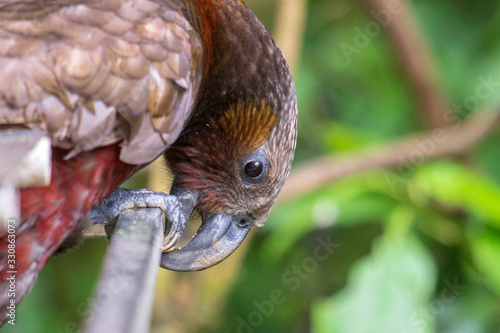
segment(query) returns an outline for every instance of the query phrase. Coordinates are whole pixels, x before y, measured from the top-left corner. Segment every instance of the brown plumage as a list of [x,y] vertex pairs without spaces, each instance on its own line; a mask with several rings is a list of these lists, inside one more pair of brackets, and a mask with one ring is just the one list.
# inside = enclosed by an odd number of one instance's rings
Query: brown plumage
[[[53,148],[52,181],[47,188],[27,188],[21,190],[21,225],[18,229],[18,301],[27,292],[45,262],[77,225],[80,219],[123,181],[163,152],[174,175],[174,187],[196,194],[193,204],[208,225],[218,213],[229,217],[228,224],[238,219],[263,224],[290,170],[296,140],[296,101],[292,78],[284,57],[261,23],[243,3],[236,0],[93,1],[82,3],[70,0],[41,5],[36,1],[0,1],[0,128],[21,127],[42,130],[51,140]],[[234,247],[222,254],[213,253],[218,247],[202,253],[218,258],[210,261],[210,266],[228,256],[245,236],[251,226],[240,224],[247,229]],[[182,250],[166,255],[164,267],[185,267],[168,263],[185,260],[185,256],[176,257]],[[0,279],[6,279],[6,255],[0,255]],[[6,253],[6,238],[0,238],[0,252]],[[209,266],[194,263],[185,269],[202,269]],[[1,283],[2,302],[6,302],[4,290],[6,283]]]
[[200,37],[183,13],[187,8],[180,0],[166,3],[146,1],[127,2],[123,1],[92,2],[81,4],[77,1],[53,2],[50,6],[34,1],[9,1],[0,8],[0,65],[2,77],[0,84],[0,120],[2,124],[19,124],[47,131],[54,146],[70,150],[69,156],[101,146],[122,142],[120,161],[136,165],[150,162],[177,138],[187,118],[200,84],[202,51]]

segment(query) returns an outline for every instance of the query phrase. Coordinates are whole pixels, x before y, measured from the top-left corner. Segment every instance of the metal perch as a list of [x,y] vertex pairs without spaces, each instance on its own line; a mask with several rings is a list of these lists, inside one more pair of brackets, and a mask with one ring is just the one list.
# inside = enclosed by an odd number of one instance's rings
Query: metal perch
[[86,333],[101,332],[125,332],[129,333],[150,331],[150,320],[157,274],[159,268],[163,230],[163,220],[162,211],[157,208],[127,210],[121,213],[112,234],[108,253],[92,309],[82,332]]

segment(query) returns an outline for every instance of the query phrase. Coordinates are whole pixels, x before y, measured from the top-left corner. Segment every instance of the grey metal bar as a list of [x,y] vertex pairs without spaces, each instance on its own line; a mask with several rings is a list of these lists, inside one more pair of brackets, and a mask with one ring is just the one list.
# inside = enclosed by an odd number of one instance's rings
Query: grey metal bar
[[22,129],[14,130],[0,130],[0,154],[1,158],[0,171],[0,179],[8,179],[13,183],[20,187],[31,186],[44,186],[50,184],[51,164],[51,142],[44,132],[38,130]]
[[161,209],[155,208],[142,208],[144,209],[128,210],[121,213],[111,237],[108,253],[101,278],[91,311],[82,331],[86,333],[108,332],[119,333],[141,333],[149,331],[154,289],[160,260],[163,230],[163,221]]
[[[85,238],[100,238],[107,237],[105,230],[105,226],[101,224],[93,224],[95,225],[91,225],[83,230],[82,231],[82,236]],[[90,225],[93,222],[89,222]]]
[[45,186],[50,183],[51,169],[51,142],[44,132],[38,130],[24,129],[0,129],[0,220],[0,234],[7,233],[7,222],[11,217],[20,217],[18,190],[19,187],[37,186]]

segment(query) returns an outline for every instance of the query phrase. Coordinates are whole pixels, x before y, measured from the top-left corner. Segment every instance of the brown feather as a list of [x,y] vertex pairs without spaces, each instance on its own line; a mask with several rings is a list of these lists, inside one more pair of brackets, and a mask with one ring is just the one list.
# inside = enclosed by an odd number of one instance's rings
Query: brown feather
[[133,164],[143,164],[151,161],[175,141],[187,120],[198,91],[201,79],[201,42],[199,33],[191,26],[191,8],[181,1],[155,2],[143,0],[132,3],[117,1],[101,2],[61,1],[42,4],[26,1],[0,4],[0,40],[4,46],[0,52],[0,125],[20,124],[46,131],[54,146],[73,150],[69,156],[101,146],[123,141],[120,160]]

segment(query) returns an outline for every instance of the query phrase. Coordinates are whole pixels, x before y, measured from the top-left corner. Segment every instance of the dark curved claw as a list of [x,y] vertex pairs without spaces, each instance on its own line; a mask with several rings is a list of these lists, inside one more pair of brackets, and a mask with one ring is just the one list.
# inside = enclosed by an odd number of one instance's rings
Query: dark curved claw
[[[179,220],[183,220],[183,224],[178,222],[174,220],[170,221],[170,226],[168,234],[165,237],[166,243],[165,241],[162,247],[162,251],[165,251],[171,248],[179,240],[181,236],[184,231],[186,222],[193,210],[197,202],[198,196],[198,191],[191,191],[179,186],[172,186],[170,194],[171,195],[177,198],[179,204],[180,212],[184,215],[184,220],[179,215]],[[183,228],[176,227],[176,225],[181,225]]]
[[203,221],[202,225],[196,235],[189,244],[181,248],[174,249],[168,252],[162,253],[160,266],[165,268],[178,271],[194,271],[206,269],[220,262],[225,259],[237,249],[253,226],[253,219],[248,215],[231,215],[223,213],[218,213]]

